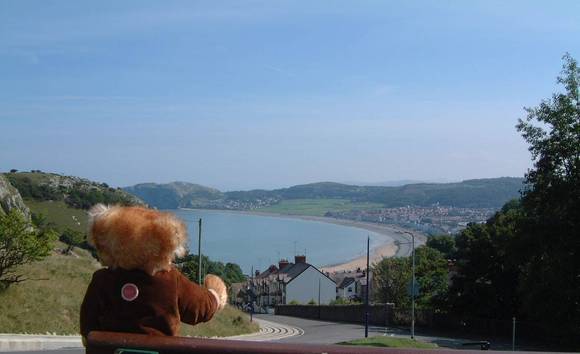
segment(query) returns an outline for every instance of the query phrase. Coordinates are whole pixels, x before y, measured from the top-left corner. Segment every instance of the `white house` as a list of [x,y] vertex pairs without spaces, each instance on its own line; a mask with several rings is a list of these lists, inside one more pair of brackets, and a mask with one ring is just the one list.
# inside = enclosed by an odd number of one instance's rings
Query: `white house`
[[358,283],[354,277],[345,277],[337,287],[336,294],[336,299],[340,298],[350,300],[357,298],[359,297],[358,290]]
[[297,302],[301,304],[306,304],[312,301],[322,304],[327,304],[336,299],[336,283],[326,275],[312,265],[306,262],[306,256],[295,256],[295,263],[290,263],[284,260],[279,261],[279,267],[272,265],[264,272],[258,275],[252,280],[252,284],[258,295],[257,301],[259,306],[272,306],[278,304],[288,304],[292,302]]

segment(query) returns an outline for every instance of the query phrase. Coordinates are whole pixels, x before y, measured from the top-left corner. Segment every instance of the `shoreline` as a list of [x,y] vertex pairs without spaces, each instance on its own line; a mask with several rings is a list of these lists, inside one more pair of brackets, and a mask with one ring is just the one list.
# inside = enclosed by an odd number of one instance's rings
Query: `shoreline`
[[[407,230],[397,225],[383,224],[326,217],[292,214],[284,214],[267,212],[240,210],[204,209],[200,208],[178,208],[185,210],[199,210],[251,215],[297,219],[307,221],[320,222],[362,229],[372,232],[381,237],[381,241],[379,245],[374,247],[370,250],[370,264],[377,263],[385,257],[394,257],[408,256],[411,251],[411,247],[408,243],[410,237],[405,233]],[[366,268],[366,254],[333,264],[326,265],[319,267],[321,271],[332,273]],[[412,232],[415,236],[415,247],[425,244],[427,237],[419,232]],[[402,245],[396,245],[395,242],[400,242]]]

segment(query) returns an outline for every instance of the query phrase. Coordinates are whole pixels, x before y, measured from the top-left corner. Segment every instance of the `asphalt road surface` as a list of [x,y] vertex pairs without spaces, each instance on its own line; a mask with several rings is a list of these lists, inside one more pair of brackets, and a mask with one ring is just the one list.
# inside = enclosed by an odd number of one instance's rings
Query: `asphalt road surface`
[[[288,337],[283,337],[276,341],[287,343],[322,344],[332,344],[364,337],[364,325],[356,324],[319,321],[286,316],[266,315],[255,315],[257,318],[262,319],[274,324],[278,323],[282,325],[281,327],[294,328],[296,333]],[[453,338],[443,335],[437,335],[417,329],[415,338],[421,341],[434,343],[441,347],[460,349],[464,349],[479,350],[478,346],[464,346],[463,343],[481,340],[490,340],[491,344],[491,350],[511,350],[511,341],[504,339],[500,340],[496,339],[472,337],[473,338]],[[390,328],[371,326],[369,328],[369,336],[380,336],[385,335],[393,337],[410,337],[409,329],[405,328]],[[68,349],[39,351],[17,352],[11,353],[44,354],[53,354],[57,353],[74,354],[83,354],[85,349],[74,348]],[[516,350],[534,350],[543,349],[533,346],[523,346],[520,342]]]

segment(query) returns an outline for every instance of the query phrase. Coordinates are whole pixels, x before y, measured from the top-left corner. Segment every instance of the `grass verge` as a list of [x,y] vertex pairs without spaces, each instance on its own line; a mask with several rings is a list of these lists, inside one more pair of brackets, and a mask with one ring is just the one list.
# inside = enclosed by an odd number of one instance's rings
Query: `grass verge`
[[[22,270],[29,280],[19,284],[15,284],[5,291],[0,292],[0,333],[57,334],[61,335],[78,334],[79,330],[79,324],[80,306],[86,290],[94,271],[101,267],[87,251],[75,247],[73,255],[63,255],[56,252],[42,261],[24,266]],[[238,335],[255,332],[260,328],[254,323],[250,323],[247,315],[236,309],[227,307],[209,322],[194,326],[182,325],[182,335],[208,337]],[[58,243],[57,247],[64,248],[64,244]]]
[[235,308],[228,306],[226,306],[222,311],[215,315],[213,319],[208,322],[199,324],[193,326],[182,323],[180,335],[185,336],[212,337],[222,337],[231,336],[256,332],[260,329],[256,322],[250,322],[248,315]]
[[[55,253],[40,262],[33,263],[22,267],[22,271],[29,280],[22,283],[13,285],[5,291],[0,292],[0,333],[19,333],[42,334],[48,333],[65,334],[77,334],[79,326],[79,312],[82,299],[93,272],[100,266],[85,250],[74,249],[74,256],[67,256]],[[64,248],[63,243],[56,246]]]
[[407,338],[403,338],[380,336],[358,339],[346,342],[337,343],[343,345],[368,346],[381,347],[404,348],[409,348],[430,349],[439,348],[436,344],[431,343],[427,343]]

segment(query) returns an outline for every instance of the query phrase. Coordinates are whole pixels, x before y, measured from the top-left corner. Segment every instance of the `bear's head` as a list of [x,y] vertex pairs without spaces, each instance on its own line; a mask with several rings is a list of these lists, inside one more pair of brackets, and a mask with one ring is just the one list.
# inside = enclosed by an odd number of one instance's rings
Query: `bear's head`
[[106,206],[102,204],[97,204],[89,210],[89,243],[96,248],[100,261],[103,265],[113,269],[120,268],[127,270],[140,269],[151,275],[162,270],[169,270],[175,257],[184,255],[186,250],[187,233],[185,225],[172,214],[141,207]]

